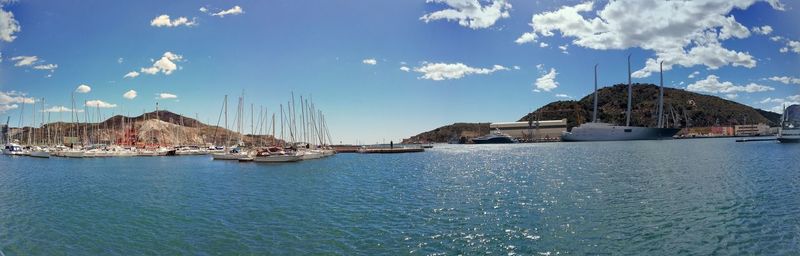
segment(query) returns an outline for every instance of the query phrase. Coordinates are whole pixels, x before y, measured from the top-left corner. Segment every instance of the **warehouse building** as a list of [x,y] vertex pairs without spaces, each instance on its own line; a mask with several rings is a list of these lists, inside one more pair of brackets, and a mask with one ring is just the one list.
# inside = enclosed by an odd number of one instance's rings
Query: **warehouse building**
[[761,136],[770,135],[770,127],[765,124],[759,124],[755,125],[738,125],[734,126],[735,136]]
[[525,122],[509,122],[491,123],[489,128],[493,131],[498,130],[503,133],[507,134],[521,141],[536,141],[559,140],[563,132],[567,131],[567,119],[563,119],[559,120],[549,120]]

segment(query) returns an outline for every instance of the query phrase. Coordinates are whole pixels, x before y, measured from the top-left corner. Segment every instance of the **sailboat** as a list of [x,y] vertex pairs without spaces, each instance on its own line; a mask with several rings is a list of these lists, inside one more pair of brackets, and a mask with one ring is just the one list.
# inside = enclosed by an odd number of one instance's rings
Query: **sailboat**
[[777,136],[777,140],[782,143],[800,143],[800,105],[792,105],[784,109],[781,122],[781,126],[779,132]]
[[[253,158],[255,162],[271,163],[292,162],[297,162],[303,160],[304,152],[298,151],[291,147],[288,148],[283,145],[276,145],[274,140],[275,136],[275,117],[273,113],[273,120],[272,122],[273,126],[272,131],[273,145],[265,149],[258,150]],[[281,121],[282,133],[283,135],[284,122],[283,109],[281,104]]]
[[622,126],[614,125],[607,123],[598,122],[597,117],[598,102],[597,79],[597,65],[594,66],[594,76],[595,88],[594,86],[593,121],[590,123],[584,123],[568,132],[563,132],[562,137],[562,141],[572,142],[583,141],[615,141],[638,140],[653,140],[670,139],[681,130],[677,128],[663,128],[663,96],[664,92],[663,81],[663,60],[661,63],[661,79],[659,95],[658,124],[658,128],[630,126],[632,99],[632,90],[630,64],[630,55],[628,55],[628,101],[626,115],[626,125]]

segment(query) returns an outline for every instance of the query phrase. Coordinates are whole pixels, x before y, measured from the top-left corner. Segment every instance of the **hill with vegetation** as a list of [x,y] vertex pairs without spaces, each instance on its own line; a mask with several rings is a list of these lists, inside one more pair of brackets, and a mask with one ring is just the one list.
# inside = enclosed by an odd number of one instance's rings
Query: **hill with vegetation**
[[[664,93],[664,114],[663,119],[667,127],[683,128],[706,127],[718,125],[725,126],[762,123],[775,126],[780,123],[780,114],[754,108],[732,101],[713,96],[700,94],[679,89],[665,88]],[[578,100],[569,100],[552,102],[522,117],[517,121],[540,120],[552,120],[567,119],[569,129],[583,123],[592,121],[593,93]],[[633,92],[631,125],[653,127],[657,126],[658,114],[658,86],[651,84],[633,84]],[[618,84],[613,86],[598,89],[598,119],[603,122],[625,125],[626,119],[627,97],[627,84]],[[456,123],[425,132],[404,140],[406,143],[422,142],[444,143],[456,138],[468,139],[489,133],[489,123]]]

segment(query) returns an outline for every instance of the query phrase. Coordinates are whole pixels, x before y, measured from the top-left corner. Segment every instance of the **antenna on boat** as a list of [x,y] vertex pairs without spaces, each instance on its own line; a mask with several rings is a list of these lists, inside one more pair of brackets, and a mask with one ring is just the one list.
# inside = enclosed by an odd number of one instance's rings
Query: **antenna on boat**
[[658,128],[663,128],[663,96],[664,92],[663,79],[663,62],[665,61],[661,61],[660,64],[660,88],[659,95],[658,122]]
[[592,122],[595,123],[597,122],[597,116],[598,100],[597,71],[598,64],[594,64],[594,90],[593,117]]
[[627,58],[628,70],[628,93],[626,117],[626,126],[630,126],[631,115],[632,95],[631,73],[630,61],[631,55],[632,54],[629,54]]

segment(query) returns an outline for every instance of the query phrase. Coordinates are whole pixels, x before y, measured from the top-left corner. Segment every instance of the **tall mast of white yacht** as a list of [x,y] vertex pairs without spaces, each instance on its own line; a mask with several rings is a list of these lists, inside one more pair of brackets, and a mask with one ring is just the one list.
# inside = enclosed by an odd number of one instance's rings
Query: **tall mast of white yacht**
[[628,61],[628,96],[627,101],[626,122],[626,126],[630,126],[632,102],[632,92],[631,73],[630,62],[631,54],[629,54],[627,59]]
[[661,61],[660,64],[660,88],[659,92],[658,121],[658,128],[663,128],[663,98],[664,94],[663,77],[663,61]]
[[32,118],[31,133],[29,136],[29,138],[28,145],[32,145],[36,144],[35,136],[36,118],[36,105],[34,102],[32,105]]
[[594,67],[594,94],[593,113],[593,117],[592,122],[596,123],[597,121],[597,117],[598,99],[598,95],[597,76],[597,69],[598,65],[597,63]]

